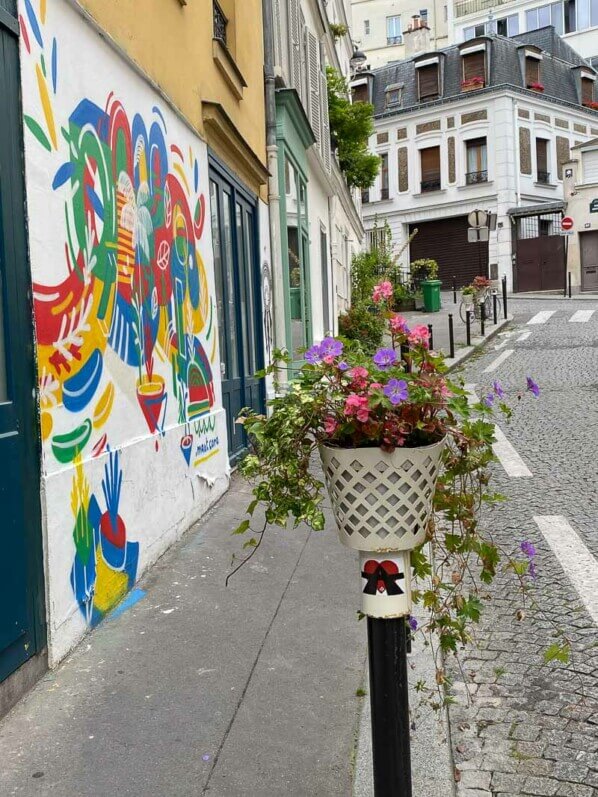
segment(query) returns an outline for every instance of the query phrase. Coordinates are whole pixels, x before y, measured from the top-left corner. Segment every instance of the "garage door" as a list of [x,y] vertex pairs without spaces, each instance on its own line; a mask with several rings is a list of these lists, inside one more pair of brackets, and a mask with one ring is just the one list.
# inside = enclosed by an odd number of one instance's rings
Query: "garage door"
[[467,236],[468,224],[466,216],[449,218],[410,225],[410,235],[416,228],[418,232],[410,246],[410,261],[429,257],[439,263],[439,277],[443,282],[443,288],[450,288],[454,276],[458,287],[471,283],[476,276],[481,275],[488,276],[488,243],[468,243]]

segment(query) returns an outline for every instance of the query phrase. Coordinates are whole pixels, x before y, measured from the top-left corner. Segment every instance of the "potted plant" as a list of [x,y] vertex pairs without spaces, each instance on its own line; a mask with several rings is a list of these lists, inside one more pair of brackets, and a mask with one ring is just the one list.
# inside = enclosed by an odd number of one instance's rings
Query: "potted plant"
[[438,312],[441,308],[441,298],[440,293],[441,281],[437,279],[438,271],[438,265],[436,261],[432,259],[419,259],[411,263],[411,272],[414,283],[418,283],[423,296],[423,309],[427,312]]
[[586,107],[593,110],[598,110],[598,102],[596,101],[587,101],[583,103],[584,107]]
[[[467,622],[479,616],[480,601],[471,594],[465,576],[476,559],[482,570],[482,582],[489,583],[495,574],[499,556],[492,539],[483,535],[479,522],[480,507],[500,499],[487,489],[494,437],[491,416],[494,407],[510,414],[500,383],[472,410],[463,387],[448,380],[442,357],[430,350],[428,329],[422,325],[411,328],[393,309],[393,287],[385,279],[373,288],[372,300],[387,324],[387,343],[370,355],[357,343],[329,337],[305,351],[305,362],[285,393],[271,400],[269,416],[246,410],[240,419],[254,448],[239,467],[244,476],[255,482],[247,516],[235,533],[248,533],[258,505],[264,509],[264,523],[244,545],[250,552],[233,573],[257,550],[269,523],[286,528],[304,523],[316,530],[324,529],[324,484],[313,466],[314,455],[319,455],[341,542],[360,552],[365,612],[374,617],[402,616],[410,612],[411,574],[430,575],[430,564],[419,546],[430,540],[452,579],[434,579],[424,601],[431,613],[430,628],[440,634],[442,651],[454,650],[468,640]],[[286,352],[276,351],[277,365],[270,365],[264,373],[291,366],[291,358]],[[509,559],[509,566],[520,576],[526,563]],[[537,395],[539,388],[528,377],[528,389]],[[401,576],[403,590],[392,589]],[[413,593],[414,600],[424,600],[422,592]],[[469,612],[473,599],[477,609]]]
[[476,76],[465,80],[461,81],[461,88],[463,92],[466,92],[478,89],[484,87],[485,83],[483,76]]

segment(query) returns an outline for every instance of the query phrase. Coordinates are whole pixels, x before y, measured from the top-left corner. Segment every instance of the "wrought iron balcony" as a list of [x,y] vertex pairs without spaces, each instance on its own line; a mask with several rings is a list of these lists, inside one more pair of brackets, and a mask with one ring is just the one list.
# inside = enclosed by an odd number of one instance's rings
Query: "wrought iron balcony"
[[213,37],[219,40],[225,47],[227,43],[227,23],[228,21],[224,13],[216,1],[217,0],[213,0]]
[[439,174],[438,176],[425,180],[421,180],[421,193],[440,190],[441,186],[441,179]]
[[466,184],[471,185],[480,183],[484,183],[488,181],[488,174],[485,170],[483,171],[478,171],[466,173]]
[[543,184],[548,184],[549,182],[550,177],[550,173],[545,171],[538,171],[537,174],[537,182]]
[[457,18],[482,11],[492,9],[512,2],[515,0],[458,0],[455,4],[455,17]]
[[393,36],[387,37],[387,46],[395,45],[399,45],[402,44],[402,35],[396,35],[398,36]]

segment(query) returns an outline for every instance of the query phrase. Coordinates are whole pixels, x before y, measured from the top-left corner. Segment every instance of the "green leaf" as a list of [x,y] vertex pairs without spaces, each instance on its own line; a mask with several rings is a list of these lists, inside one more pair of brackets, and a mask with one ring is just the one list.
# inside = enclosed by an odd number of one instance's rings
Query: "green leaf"
[[562,644],[554,643],[547,648],[544,652],[543,658],[545,663],[548,663],[552,661],[558,661],[567,664],[569,663],[571,650],[569,643],[566,642]]
[[243,548],[244,549],[250,548],[251,547],[255,548],[258,544],[258,542],[255,538],[251,538],[244,543]]
[[250,524],[250,522],[248,519],[244,519],[239,525],[233,532],[234,535],[241,535],[245,533],[249,528]]
[[31,132],[42,146],[49,152],[51,152],[52,148],[49,140],[39,124],[31,117],[27,115],[24,115],[24,119],[27,126]]

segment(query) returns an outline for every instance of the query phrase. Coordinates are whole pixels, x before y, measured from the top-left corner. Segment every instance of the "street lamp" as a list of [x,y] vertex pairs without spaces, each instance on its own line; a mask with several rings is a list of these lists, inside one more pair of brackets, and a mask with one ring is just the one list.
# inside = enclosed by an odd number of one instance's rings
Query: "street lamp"
[[350,60],[350,66],[353,74],[359,71],[364,66],[367,61],[367,57],[365,53],[355,47],[353,54]]

